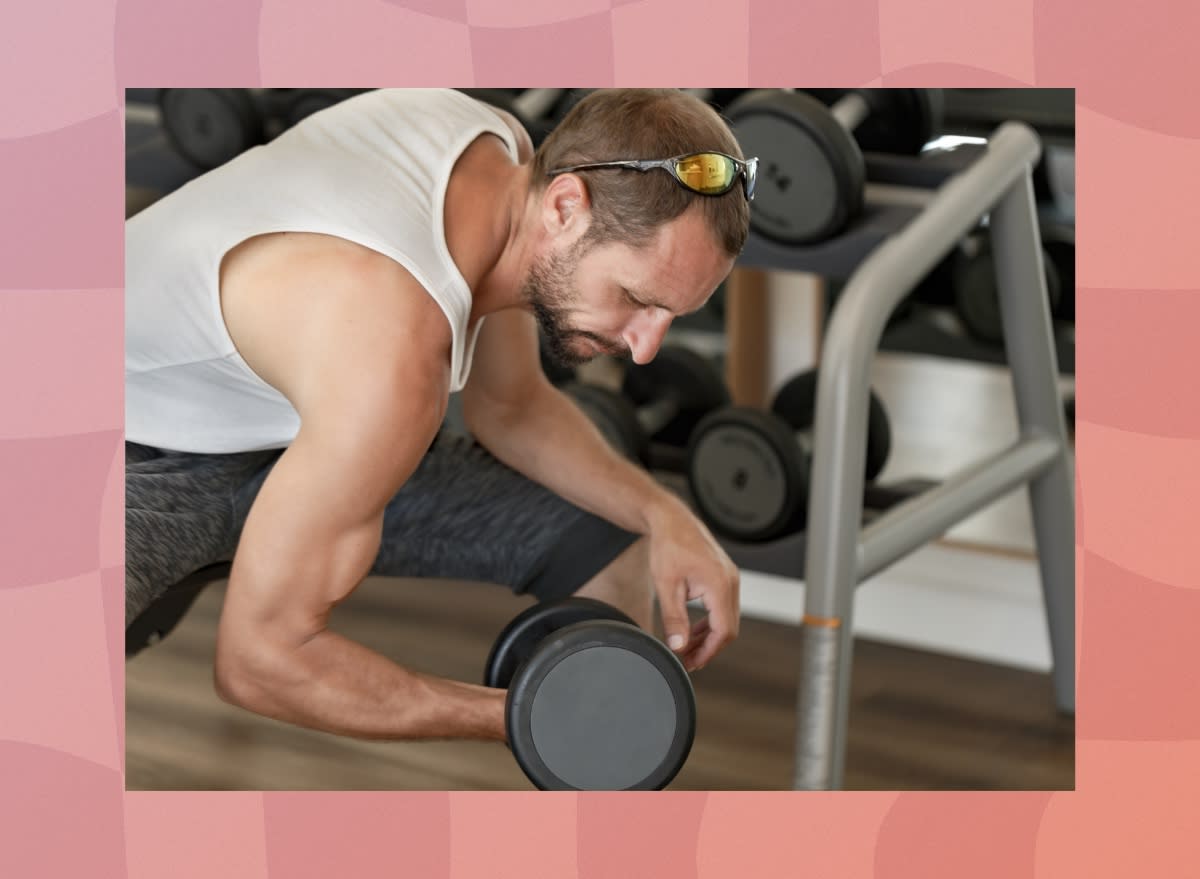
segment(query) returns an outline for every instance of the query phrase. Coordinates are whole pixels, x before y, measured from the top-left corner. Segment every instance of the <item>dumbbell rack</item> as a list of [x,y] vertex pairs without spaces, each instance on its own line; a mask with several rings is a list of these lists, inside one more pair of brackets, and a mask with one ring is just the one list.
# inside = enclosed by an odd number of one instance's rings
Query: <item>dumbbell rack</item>
[[842,234],[821,243],[802,247],[783,245],[756,235],[749,236],[738,265],[808,272],[832,279],[848,279],[861,265],[864,259],[889,237],[904,227],[922,212],[932,199],[932,192],[957,175],[968,169],[987,152],[983,146],[965,145],[957,149],[915,157],[872,153],[864,154],[868,182],[862,212]]
[[[894,190],[874,202],[869,190],[865,212],[849,231],[832,242],[798,251],[751,239],[739,264],[772,269],[793,269],[849,278],[830,316],[821,354],[807,534],[789,546],[797,560],[787,575],[803,571],[806,588],[793,788],[816,790],[843,787],[853,643],[854,587],[1008,493],[1028,483],[1049,630],[1058,709],[1075,712],[1074,492],[1068,441],[1057,377],[1055,343],[1045,288],[1032,173],[1042,148],[1036,133],[1021,122],[998,127],[985,149],[949,155],[941,165],[929,165],[933,194]],[[1006,349],[1017,405],[1020,437],[1012,446],[923,491],[864,524],[864,469],[870,369],[888,318],[910,291],[986,213],[994,250]],[[753,568],[755,559],[779,573],[779,556],[790,548],[784,541],[770,549],[730,548]]]
[[[871,251],[917,216],[930,201],[931,193],[952,177],[968,168],[987,151],[985,146],[966,144],[954,149],[914,156],[864,152],[867,181],[863,211],[843,234],[827,241],[804,247],[785,246],[754,235],[750,236],[738,265],[813,273],[833,282],[848,279]],[[963,331],[946,330],[935,321],[919,317],[901,320],[886,330],[881,347],[888,350],[930,353],[984,363],[1003,364],[1008,361],[1003,350],[974,340]],[[1075,354],[1073,338],[1064,332],[1054,333],[1058,371],[1065,375],[1074,375]]]

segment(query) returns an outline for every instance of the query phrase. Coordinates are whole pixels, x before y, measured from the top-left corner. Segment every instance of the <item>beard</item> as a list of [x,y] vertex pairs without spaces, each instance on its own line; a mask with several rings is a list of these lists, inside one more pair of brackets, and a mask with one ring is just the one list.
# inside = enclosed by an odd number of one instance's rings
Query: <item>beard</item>
[[581,351],[577,344],[583,340],[594,342],[601,352],[620,357],[627,352],[624,345],[614,343],[599,335],[574,328],[570,319],[570,313],[577,298],[574,282],[577,269],[585,248],[581,243],[573,246],[567,254],[554,253],[534,261],[525,282],[523,296],[528,303],[537,322],[542,339],[544,353],[559,366],[572,369],[598,356],[595,351]]

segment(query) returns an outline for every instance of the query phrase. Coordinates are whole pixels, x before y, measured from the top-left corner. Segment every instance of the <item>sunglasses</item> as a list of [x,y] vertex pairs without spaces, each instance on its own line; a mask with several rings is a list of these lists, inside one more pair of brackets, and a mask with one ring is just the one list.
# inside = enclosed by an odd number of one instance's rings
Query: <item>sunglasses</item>
[[731,190],[740,178],[747,201],[753,200],[755,187],[758,159],[752,158],[744,161],[719,152],[700,152],[659,160],[618,160],[585,164],[560,168],[547,172],[547,176],[552,177],[563,173],[604,168],[624,168],[643,172],[653,169],[665,169],[685,189],[706,196],[720,196]]

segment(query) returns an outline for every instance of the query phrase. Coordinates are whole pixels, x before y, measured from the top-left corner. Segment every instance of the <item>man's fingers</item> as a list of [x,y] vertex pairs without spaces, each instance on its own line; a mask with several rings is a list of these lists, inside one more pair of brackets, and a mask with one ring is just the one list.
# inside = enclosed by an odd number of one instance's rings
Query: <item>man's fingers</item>
[[666,642],[669,648],[678,653],[687,649],[692,640],[689,636],[691,627],[683,596],[680,594],[665,600],[660,595],[660,609]]
[[684,665],[691,670],[700,670],[709,663],[733,638],[733,634],[718,628],[713,628],[713,623],[709,622],[703,637],[694,639],[692,648],[687,655],[688,663]]
[[706,616],[696,622],[692,627],[688,649],[683,653],[679,657],[686,670],[690,672],[695,671],[698,667],[696,660],[697,655],[710,631],[708,617]]
[[680,656],[681,661],[687,671],[692,672],[701,669],[731,639],[727,636],[716,635],[712,630],[710,619],[707,615],[695,623],[692,629],[692,636],[688,650]]
[[697,671],[703,669],[719,651],[725,642],[717,633],[710,631],[708,635],[695,652],[693,660]]

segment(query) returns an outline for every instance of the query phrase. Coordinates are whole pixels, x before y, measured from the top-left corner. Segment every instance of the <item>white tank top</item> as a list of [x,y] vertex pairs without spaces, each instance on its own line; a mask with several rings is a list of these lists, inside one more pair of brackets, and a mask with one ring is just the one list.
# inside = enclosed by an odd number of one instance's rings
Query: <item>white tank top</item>
[[192,181],[126,221],[126,439],[139,443],[178,451],[222,453],[286,447],[295,438],[301,420],[289,400],[253,372],[234,347],[221,313],[218,280],[222,257],[240,242],[265,233],[288,231],[321,233],[353,241],[398,261],[427,290],[445,314],[452,330],[451,391],[461,390],[468,376],[481,320],[466,338],[473,295],[447,250],[443,221],[444,198],[452,168],[463,151],[484,131],[499,135],[516,161],[517,145],[511,130],[489,108],[453,90],[388,89],[364,93],[311,116],[273,140]]

